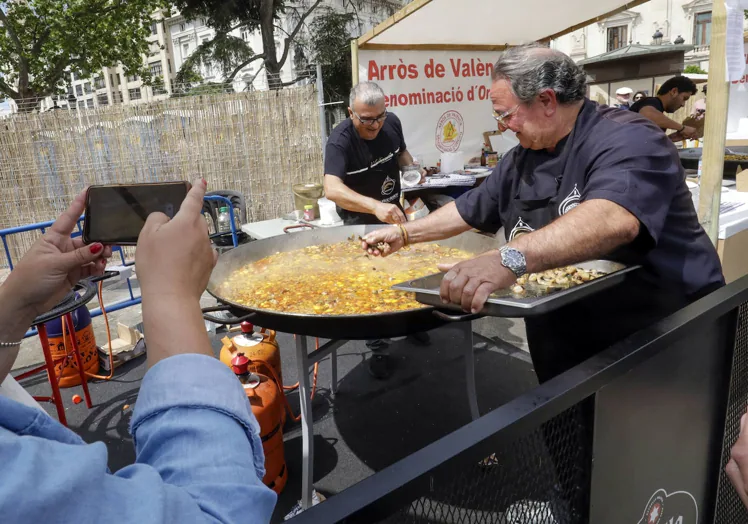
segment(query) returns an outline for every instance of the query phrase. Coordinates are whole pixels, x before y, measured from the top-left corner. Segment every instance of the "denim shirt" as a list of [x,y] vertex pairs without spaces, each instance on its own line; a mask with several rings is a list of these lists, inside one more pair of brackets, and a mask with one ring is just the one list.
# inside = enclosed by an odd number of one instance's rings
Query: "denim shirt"
[[264,472],[264,459],[258,425],[242,387],[228,368],[217,360],[204,355],[186,354],[167,358],[150,369],[143,380],[131,422],[137,462],[112,474],[107,469],[107,447],[101,442],[87,444],[77,435],[41,411],[0,396],[0,522],[16,523],[37,522],[79,523],[130,522],[139,524],[160,523],[269,523],[277,496],[261,482]]

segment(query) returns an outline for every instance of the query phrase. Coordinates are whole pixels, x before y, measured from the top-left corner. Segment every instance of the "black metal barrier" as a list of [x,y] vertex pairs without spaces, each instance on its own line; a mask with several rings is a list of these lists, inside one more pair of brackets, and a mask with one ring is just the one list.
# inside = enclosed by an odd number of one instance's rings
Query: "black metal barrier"
[[748,515],[723,472],[731,449],[738,436],[740,419],[748,405],[748,276],[705,297],[648,329],[637,333],[573,369],[494,410],[292,519],[295,524],[337,522],[546,524],[582,523],[627,524],[748,524]]

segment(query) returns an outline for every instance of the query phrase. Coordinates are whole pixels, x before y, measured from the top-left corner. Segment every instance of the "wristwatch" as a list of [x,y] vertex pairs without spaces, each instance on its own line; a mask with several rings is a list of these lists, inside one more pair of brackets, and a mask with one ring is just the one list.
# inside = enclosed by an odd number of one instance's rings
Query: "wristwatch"
[[527,272],[526,261],[524,254],[518,250],[507,246],[503,246],[499,250],[502,265],[513,272],[518,279]]

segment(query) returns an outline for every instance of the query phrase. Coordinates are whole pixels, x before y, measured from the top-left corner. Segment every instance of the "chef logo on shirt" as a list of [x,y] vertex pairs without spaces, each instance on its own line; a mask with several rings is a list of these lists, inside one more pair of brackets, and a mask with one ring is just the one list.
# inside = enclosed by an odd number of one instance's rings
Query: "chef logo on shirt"
[[514,228],[511,231],[509,237],[509,242],[517,237],[534,231],[532,227],[523,221],[523,220],[520,216]]
[[660,489],[654,493],[647,503],[643,514],[638,524],[697,524],[698,520],[698,509],[697,504],[693,496],[689,493],[684,491],[680,491],[669,494],[664,490]]
[[564,215],[580,204],[581,195],[576,184],[570,193],[560,204],[558,210],[558,215],[560,216]]
[[389,196],[394,191],[396,183],[393,179],[388,176],[385,179],[381,188],[381,192],[382,196]]

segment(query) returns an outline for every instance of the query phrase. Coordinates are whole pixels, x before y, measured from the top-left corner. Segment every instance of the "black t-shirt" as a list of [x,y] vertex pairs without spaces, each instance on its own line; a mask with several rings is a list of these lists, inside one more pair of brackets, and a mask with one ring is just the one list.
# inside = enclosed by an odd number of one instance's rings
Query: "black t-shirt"
[[[348,187],[360,194],[387,203],[399,205],[401,189],[398,156],[407,149],[400,120],[394,113],[387,113],[387,117],[383,123],[382,128],[374,140],[365,140],[360,137],[350,118],[340,123],[332,132],[326,145],[325,174],[340,177]],[[348,223],[380,223],[374,215],[351,212],[338,208],[339,215]]]
[[[661,100],[657,97],[645,97],[632,105],[629,110],[634,112],[639,113],[642,108],[647,106],[655,108],[658,112],[664,113],[665,111],[664,106]],[[662,129],[666,131],[666,128]]]
[[[621,248],[607,258],[629,264],[640,264],[644,267],[639,272],[653,290],[662,289],[690,295],[723,282],[721,263],[713,246],[699,223],[675,145],[652,123],[631,112],[605,106],[586,100],[575,124],[574,135],[565,165],[557,160],[567,141],[562,141],[553,153],[531,150],[518,146],[509,151],[482,185],[456,199],[458,212],[469,225],[481,230],[495,232],[503,225],[507,231],[517,225],[508,223],[512,199],[538,200],[554,196],[558,191],[558,177],[572,177],[577,190],[576,202],[603,198],[622,206],[638,218],[642,226],[640,237],[633,243]],[[548,224],[523,224],[524,231],[532,231]]]

